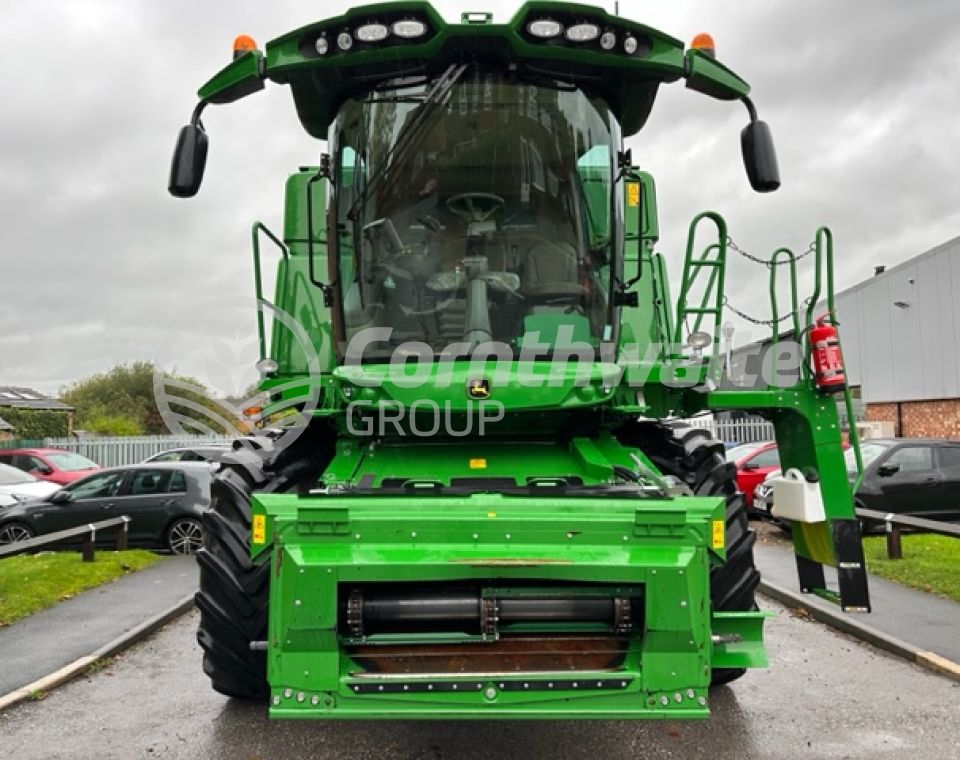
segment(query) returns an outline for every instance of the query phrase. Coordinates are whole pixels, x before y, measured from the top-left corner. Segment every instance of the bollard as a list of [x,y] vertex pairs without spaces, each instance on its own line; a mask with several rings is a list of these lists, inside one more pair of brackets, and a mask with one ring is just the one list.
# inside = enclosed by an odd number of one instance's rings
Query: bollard
[[893,512],[885,516],[886,541],[888,558],[894,560],[898,560],[902,559],[901,528],[892,522]]
[[82,542],[82,562],[93,562],[95,559],[95,546],[96,530],[92,524],[89,525],[89,532]]
[[128,527],[129,521],[124,517],[123,523],[117,528],[116,543],[116,547],[117,551],[125,551],[128,547]]

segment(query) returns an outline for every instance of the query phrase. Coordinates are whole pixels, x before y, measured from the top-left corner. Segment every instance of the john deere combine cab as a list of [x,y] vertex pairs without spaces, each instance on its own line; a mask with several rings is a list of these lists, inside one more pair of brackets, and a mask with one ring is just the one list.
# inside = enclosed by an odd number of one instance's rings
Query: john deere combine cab
[[[749,181],[760,193],[777,189],[780,180],[769,130],[758,118],[746,83],[718,61],[706,35],[689,47],[664,33],[586,5],[530,1],[505,25],[480,12],[449,24],[424,1],[369,5],[288,33],[260,50],[250,38],[238,38],[233,61],[199,90],[200,101],[178,142],[169,186],[173,196],[195,195],[208,149],[201,112],[254,94],[269,81],[290,86],[301,125],[329,151],[287,180],[283,234],[253,227],[264,417],[295,408],[297,423],[242,439],[216,479],[201,565],[199,638],[212,687],[230,696],[267,699],[271,716],[283,718],[706,718],[709,689],[766,664],[751,530],[722,443],[675,420],[720,410],[754,410],[773,422],[785,472],[776,497],[793,526],[801,586],[853,610],[868,608],[866,581],[834,394],[843,384],[823,383],[808,361],[814,305],[825,299],[832,313],[832,238],[821,228],[815,241],[817,283],[803,315],[797,300],[795,256],[782,248],[768,268],[772,293],[778,269],[793,281],[790,316],[803,359],[789,381],[744,388],[725,384],[721,332],[728,233],[721,215],[705,212],[691,226],[677,301],[670,298],[665,257],[659,253],[655,180],[632,162],[623,141],[644,127],[661,85],[676,82],[713,99],[741,102],[750,119],[740,138]],[[262,239],[272,240],[279,256],[275,297],[261,293]],[[822,566],[837,567],[839,589],[827,590]]]

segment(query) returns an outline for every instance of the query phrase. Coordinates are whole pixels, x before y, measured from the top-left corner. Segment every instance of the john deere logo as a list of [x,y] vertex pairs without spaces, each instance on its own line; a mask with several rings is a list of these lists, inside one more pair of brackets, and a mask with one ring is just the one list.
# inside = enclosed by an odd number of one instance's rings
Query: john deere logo
[[490,397],[490,382],[485,378],[481,378],[477,379],[471,379],[468,383],[468,394],[470,398],[477,399],[486,399]]

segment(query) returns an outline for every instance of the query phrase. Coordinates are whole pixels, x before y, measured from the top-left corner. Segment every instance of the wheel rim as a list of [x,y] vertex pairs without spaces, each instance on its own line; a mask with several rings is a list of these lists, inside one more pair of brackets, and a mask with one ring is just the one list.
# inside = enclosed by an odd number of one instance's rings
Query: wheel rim
[[10,525],[0,528],[0,545],[3,545],[28,540],[33,537],[29,530],[22,526],[16,525]]
[[171,526],[168,535],[168,542],[170,550],[176,554],[188,555],[196,553],[202,547],[202,529],[199,523],[193,520],[179,520]]

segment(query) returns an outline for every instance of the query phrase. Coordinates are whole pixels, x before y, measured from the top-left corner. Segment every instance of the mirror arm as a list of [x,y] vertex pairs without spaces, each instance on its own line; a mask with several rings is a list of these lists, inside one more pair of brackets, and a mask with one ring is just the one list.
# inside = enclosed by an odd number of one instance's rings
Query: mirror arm
[[197,126],[203,129],[203,125],[201,121],[201,114],[209,103],[207,100],[199,100],[190,117],[190,125]]
[[743,96],[741,99],[748,112],[751,122],[754,123],[758,121],[758,114],[755,106],[751,99],[747,96]]

